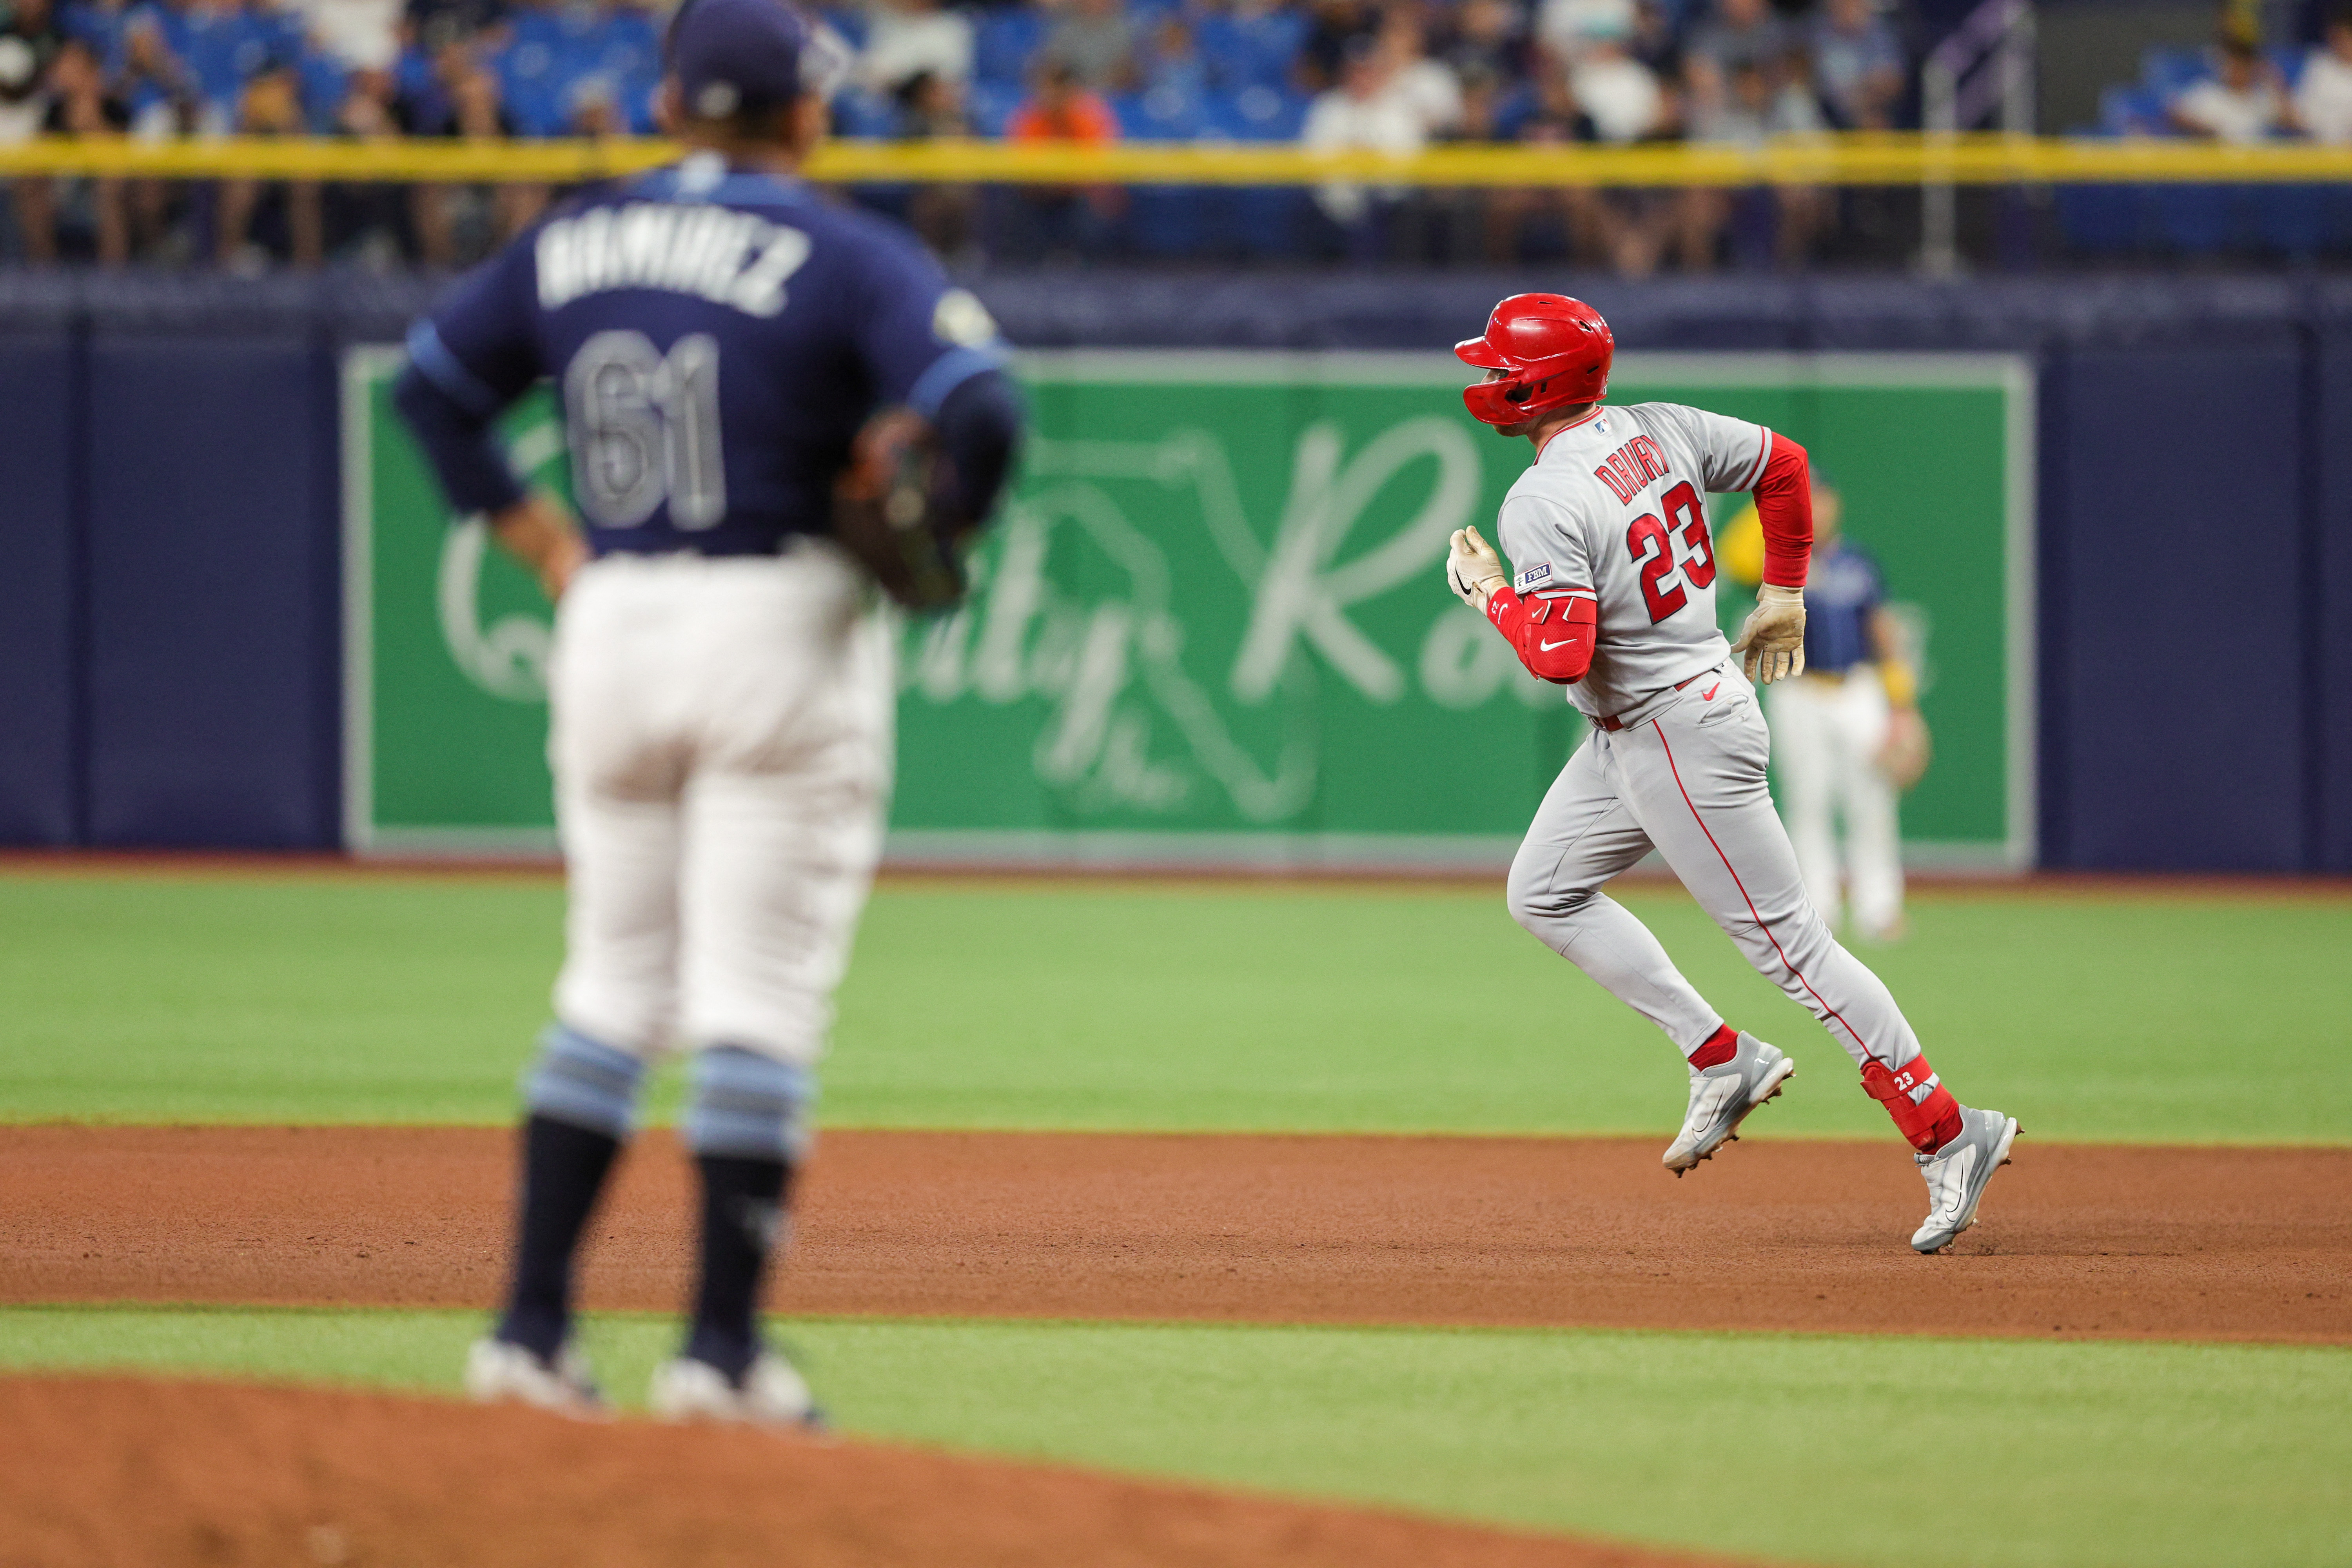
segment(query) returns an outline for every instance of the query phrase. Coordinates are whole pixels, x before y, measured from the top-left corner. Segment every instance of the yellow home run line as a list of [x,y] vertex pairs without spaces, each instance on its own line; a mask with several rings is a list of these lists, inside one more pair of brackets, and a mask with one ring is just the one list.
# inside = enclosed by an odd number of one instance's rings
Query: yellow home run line
[[[2076,140],[1978,134],[1947,138],[1889,133],[1781,140],[1756,148],[1672,144],[1630,147],[1449,146],[1399,159],[1370,153],[1312,153],[1295,146],[1137,143],[1103,147],[956,140],[913,143],[838,140],[822,147],[808,173],[831,183],[944,183],[1297,185],[1342,179],[1426,186],[1740,186],[1760,184],[2263,183],[2352,184],[2352,148],[2283,142],[2247,147],[2162,139]],[[675,144],[657,139],[352,142],[337,140],[233,139],[173,142],[42,140],[0,148],[0,174],[467,183],[575,183],[639,171],[677,156]]]

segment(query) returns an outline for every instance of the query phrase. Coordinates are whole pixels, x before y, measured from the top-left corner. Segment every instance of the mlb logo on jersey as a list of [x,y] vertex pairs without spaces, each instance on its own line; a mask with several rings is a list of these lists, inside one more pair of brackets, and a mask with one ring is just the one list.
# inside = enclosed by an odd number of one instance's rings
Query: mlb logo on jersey
[[1549,563],[1539,563],[1519,574],[1514,583],[1515,591],[1524,594],[1538,586],[1549,581],[1552,575],[1552,566]]

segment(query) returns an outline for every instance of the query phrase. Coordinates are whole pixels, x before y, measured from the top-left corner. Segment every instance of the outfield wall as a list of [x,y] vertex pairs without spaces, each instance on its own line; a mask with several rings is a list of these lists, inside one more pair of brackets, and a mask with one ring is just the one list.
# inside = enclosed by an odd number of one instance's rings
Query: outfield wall
[[[1429,351],[1469,331],[1498,294],[1537,285],[1581,291],[1608,313],[1628,352],[2023,355],[2032,375],[2034,448],[2030,791],[2041,865],[2107,868],[2352,871],[2352,283],[2241,279],[1995,279],[1964,285],[1746,279],[1635,284],[1556,277],[1120,276],[1091,273],[974,279],[1014,342],[1032,347]],[[392,342],[430,289],[410,279],[233,279],[0,276],[0,450],[9,479],[6,571],[0,579],[0,843],[322,848],[343,841],[343,455],[336,379],[352,346]]]

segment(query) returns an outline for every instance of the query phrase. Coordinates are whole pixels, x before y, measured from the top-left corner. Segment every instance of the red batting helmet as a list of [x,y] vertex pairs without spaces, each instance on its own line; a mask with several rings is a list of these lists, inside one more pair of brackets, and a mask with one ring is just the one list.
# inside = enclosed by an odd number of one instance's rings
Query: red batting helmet
[[1556,408],[1596,402],[1605,395],[1614,349],[1613,335],[1602,316],[1584,302],[1561,295],[1531,293],[1507,297],[1495,307],[1482,336],[1457,343],[1454,353],[1466,363],[1483,369],[1507,372],[1502,377],[1466,386],[1463,396],[1469,412],[1483,423],[1497,426],[1513,426]]

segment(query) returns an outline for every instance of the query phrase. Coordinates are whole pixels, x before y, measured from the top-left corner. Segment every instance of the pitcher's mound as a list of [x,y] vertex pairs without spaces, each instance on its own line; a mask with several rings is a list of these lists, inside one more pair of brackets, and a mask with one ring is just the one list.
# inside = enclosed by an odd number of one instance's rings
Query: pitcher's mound
[[629,1421],[587,1426],[520,1410],[352,1393],[125,1377],[31,1377],[0,1380],[0,1561],[12,1568],[203,1568],[237,1564],[336,1568],[716,1568],[753,1563],[806,1568],[1202,1568],[1277,1564],[1312,1567],[1660,1568],[1700,1560],[1429,1521],[853,1442],[835,1443]]

